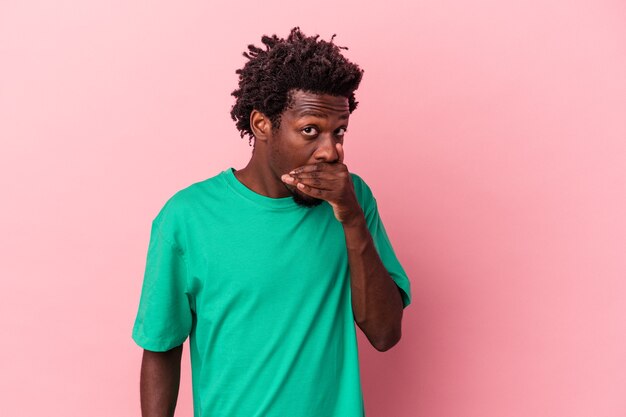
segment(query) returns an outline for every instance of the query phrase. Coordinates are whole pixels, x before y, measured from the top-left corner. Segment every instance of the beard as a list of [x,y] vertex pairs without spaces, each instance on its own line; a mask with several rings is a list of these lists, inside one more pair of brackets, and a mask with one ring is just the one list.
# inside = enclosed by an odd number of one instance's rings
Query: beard
[[299,205],[303,207],[312,208],[310,207],[315,207],[321,204],[324,200],[313,197],[303,195],[298,192],[297,188],[293,188],[287,187],[287,188],[291,194],[293,200]]

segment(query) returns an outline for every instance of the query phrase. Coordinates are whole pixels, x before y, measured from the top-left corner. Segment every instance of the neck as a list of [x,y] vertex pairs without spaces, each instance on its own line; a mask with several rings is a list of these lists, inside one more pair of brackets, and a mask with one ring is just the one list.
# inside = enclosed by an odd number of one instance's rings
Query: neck
[[247,187],[257,193],[272,198],[280,198],[287,197],[291,195],[280,178],[276,176],[265,159],[258,156],[260,154],[259,149],[256,149],[245,168],[235,171],[236,178]]

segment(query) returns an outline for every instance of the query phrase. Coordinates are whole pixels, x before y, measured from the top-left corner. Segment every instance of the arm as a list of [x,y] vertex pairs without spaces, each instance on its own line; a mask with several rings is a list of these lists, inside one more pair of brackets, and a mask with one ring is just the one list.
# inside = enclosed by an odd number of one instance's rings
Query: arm
[[343,223],[349,261],[352,304],[355,321],[367,337],[371,344],[379,351],[386,351],[395,345],[401,338],[401,323],[403,311],[403,305],[400,290],[392,279],[379,256],[368,228],[362,211],[353,221]]
[[348,252],[353,313],[357,324],[365,334],[372,345],[379,351],[388,350],[398,342],[401,336],[401,322],[403,311],[402,294],[382,262],[369,231],[364,214],[357,199],[348,169],[343,162],[344,158],[343,145],[336,142],[337,162],[309,164],[297,168],[281,177],[283,181],[296,187],[305,194],[328,201],[333,209],[336,219],[342,223]]
[[282,176],[283,181],[296,186],[303,193],[328,201],[332,207],[336,218],[343,226],[348,252],[348,261],[350,265],[350,283],[352,294],[352,309],[354,313],[354,320],[373,346],[380,351],[388,350],[400,341],[403,307],[401,291],[391,277],[381,260],[367,225],[367,221],[356,197],[348,169],[343,163],[344,154],[342,144],[336,143],[338,163],[319,163],[312,165],[305,165],[295,169],[288,174]]
[[140,386],[141,406],[142,417],[173,417],[176,405],[178,395],[180,379],[180,370],[182,350],[183,344],[168,351],[162,352],[155,352],[144,349],[141,368]]

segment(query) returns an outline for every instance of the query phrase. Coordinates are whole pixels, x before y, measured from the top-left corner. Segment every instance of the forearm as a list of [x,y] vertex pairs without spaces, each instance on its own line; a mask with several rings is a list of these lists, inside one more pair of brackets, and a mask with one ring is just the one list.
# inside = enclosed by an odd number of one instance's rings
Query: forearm
[[141,405],[142,417],[173,417],[176,405],[178,395],[180,380],[180,369],[182,350],[182,345],[166,352],[155,352],[144,350],[141,368],[140,387]]
[[356,323],[363,331],[372,345],[378,350],[382,351],[387,350],[397,343],[401,336],[401,322],[403,311],[403,306],[400,292],[381,260],[377,251],[363,215],[359,214],[353,222],[343,224],[349,260],[352,301],[352,306]]

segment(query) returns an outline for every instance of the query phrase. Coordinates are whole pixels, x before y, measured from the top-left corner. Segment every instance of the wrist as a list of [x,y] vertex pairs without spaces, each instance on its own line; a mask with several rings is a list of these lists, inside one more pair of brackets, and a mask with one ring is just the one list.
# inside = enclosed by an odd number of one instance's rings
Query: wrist
[[366,227],[366,220],[363,211],[359,208],[355,213],[349,216],[344,220],[342,221],[342,225],[344,229],[349,228],[355,228]]

